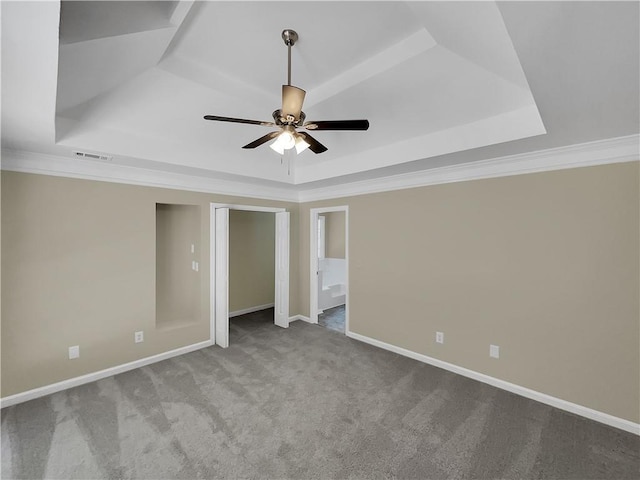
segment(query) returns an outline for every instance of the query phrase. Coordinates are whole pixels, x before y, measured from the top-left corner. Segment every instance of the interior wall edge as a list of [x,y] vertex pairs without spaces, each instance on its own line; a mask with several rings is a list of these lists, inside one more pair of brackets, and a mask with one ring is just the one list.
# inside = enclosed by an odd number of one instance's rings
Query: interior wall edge
[[509,382],[422,354],[400,347],[351,331],[347,331],[346,336],[365,343],[451,372],[539,402],[557,408],[640,436],[640,424],[571,402]]

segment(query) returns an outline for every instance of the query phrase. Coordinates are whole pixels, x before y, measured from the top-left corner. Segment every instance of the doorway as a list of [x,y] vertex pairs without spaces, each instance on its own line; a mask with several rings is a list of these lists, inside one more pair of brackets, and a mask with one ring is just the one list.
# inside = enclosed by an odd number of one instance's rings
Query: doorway
[[347,334],[349,330],[349,301],[348,260],[349,256],[348,247],[348,206],[341,206],[310,209],[310,322]]
[[238,210],[275,213],[275,222],[274,309],[274,324],[286,329],[289,325],[289,215],[283,208],[276,208],[212,203],[210,209],[210,260],[211,264],[210,273],[210,334],[212,342],[224,348],[228,347],[229,343],[229,210]]

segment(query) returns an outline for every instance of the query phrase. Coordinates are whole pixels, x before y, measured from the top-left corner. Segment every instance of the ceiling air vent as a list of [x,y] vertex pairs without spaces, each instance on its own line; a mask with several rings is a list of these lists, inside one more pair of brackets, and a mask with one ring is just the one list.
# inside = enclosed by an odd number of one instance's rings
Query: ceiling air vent
[[113,157],[111,156],[97,154],[93,153],[76,151],[74,154],[77,157],[81,157],[96,160],[107,161],[111,161]]

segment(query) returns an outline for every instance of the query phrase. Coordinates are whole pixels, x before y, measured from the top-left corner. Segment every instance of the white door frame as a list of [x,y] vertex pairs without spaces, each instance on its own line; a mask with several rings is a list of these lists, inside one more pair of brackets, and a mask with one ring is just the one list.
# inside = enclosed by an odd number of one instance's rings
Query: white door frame
[[345,261],[346,265],[345,272],[346,281],[345,310],[345,334],[350,334],[349,321],[349,306],[350,302],[349,287],[349,210],[348,206],[336,206],[334,207],[323,207],[310,209],[310,284],[309,319],[310,323],[318,324],[318,273],[319,265],[317,253],[318,251],[318,218],[321,213],[337,212],[341,211],[345,212]]
[[215,243],[213,260],[211,264],[214,274],[215,284],[213,288],[215,292],[214,315],[216,319],[226,318],[227,322],[219,321],[215,323],[213,338],[218,345],[224,348],[228,348],[229,336],[229,305],[228,300],[229,278],[229,214],[230,210],[227,208],[218,208],[213,211],[215,219]]
[[275,215],[275,289],[274,312],[274,323],[278,326],[284,328],[289,328],[289,312],[290,294],[289,281],[290,259],[290,212],[277,212]]
[[[285,208],[268,207],[247,205],[219,203],[210,203],[210,340],[212,344],[216,344],[215,329],[217,319],[216,316],[216,271],[215,267],[216,249],[216,234],[215,213],[216,209],[223,208],[231,210],[237,210],[274,213],[286,212]],[[279,275],[278,267],[275,269],[276,279],[276,285],[278,285]],[[288,276],[290,272],[286,271],[281,273]],[[229,322],[228,314],[226,319],[219,320]],[[290,255],[289,248],[287,244],[287,255]],[[288,286],[288,277],[285,282]],[[227,254],[227,263],[228,261],[228,252]]]

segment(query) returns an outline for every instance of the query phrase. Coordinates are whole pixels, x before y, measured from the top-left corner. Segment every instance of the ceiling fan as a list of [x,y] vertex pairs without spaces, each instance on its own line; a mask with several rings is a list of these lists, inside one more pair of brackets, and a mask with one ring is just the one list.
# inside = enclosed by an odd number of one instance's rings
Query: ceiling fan
[[271,140],[276,139],[270,147],[282,155],[287,150],[294,148],[298,154],[308,148],[316,154],[325,152],[327,148],[306,132],[296,130],[300,128],[307,130],[357,130],[366,131],[369,127],[368,120],[305,121],[306,115],[301,111],[306,92],[299,88],[291,85],[291,48],[298,39],[298,34],[289,28],[282,32],[283,41],[288,48],[288,84],[282,86],[282,107],[274,111],[272,115],[275,122],[262,121],[207,115],[203,118],[209,120],[267,126],[267,127],[280,127],[278,131],[271,132],[241,147],[245,149],[253,149]]

